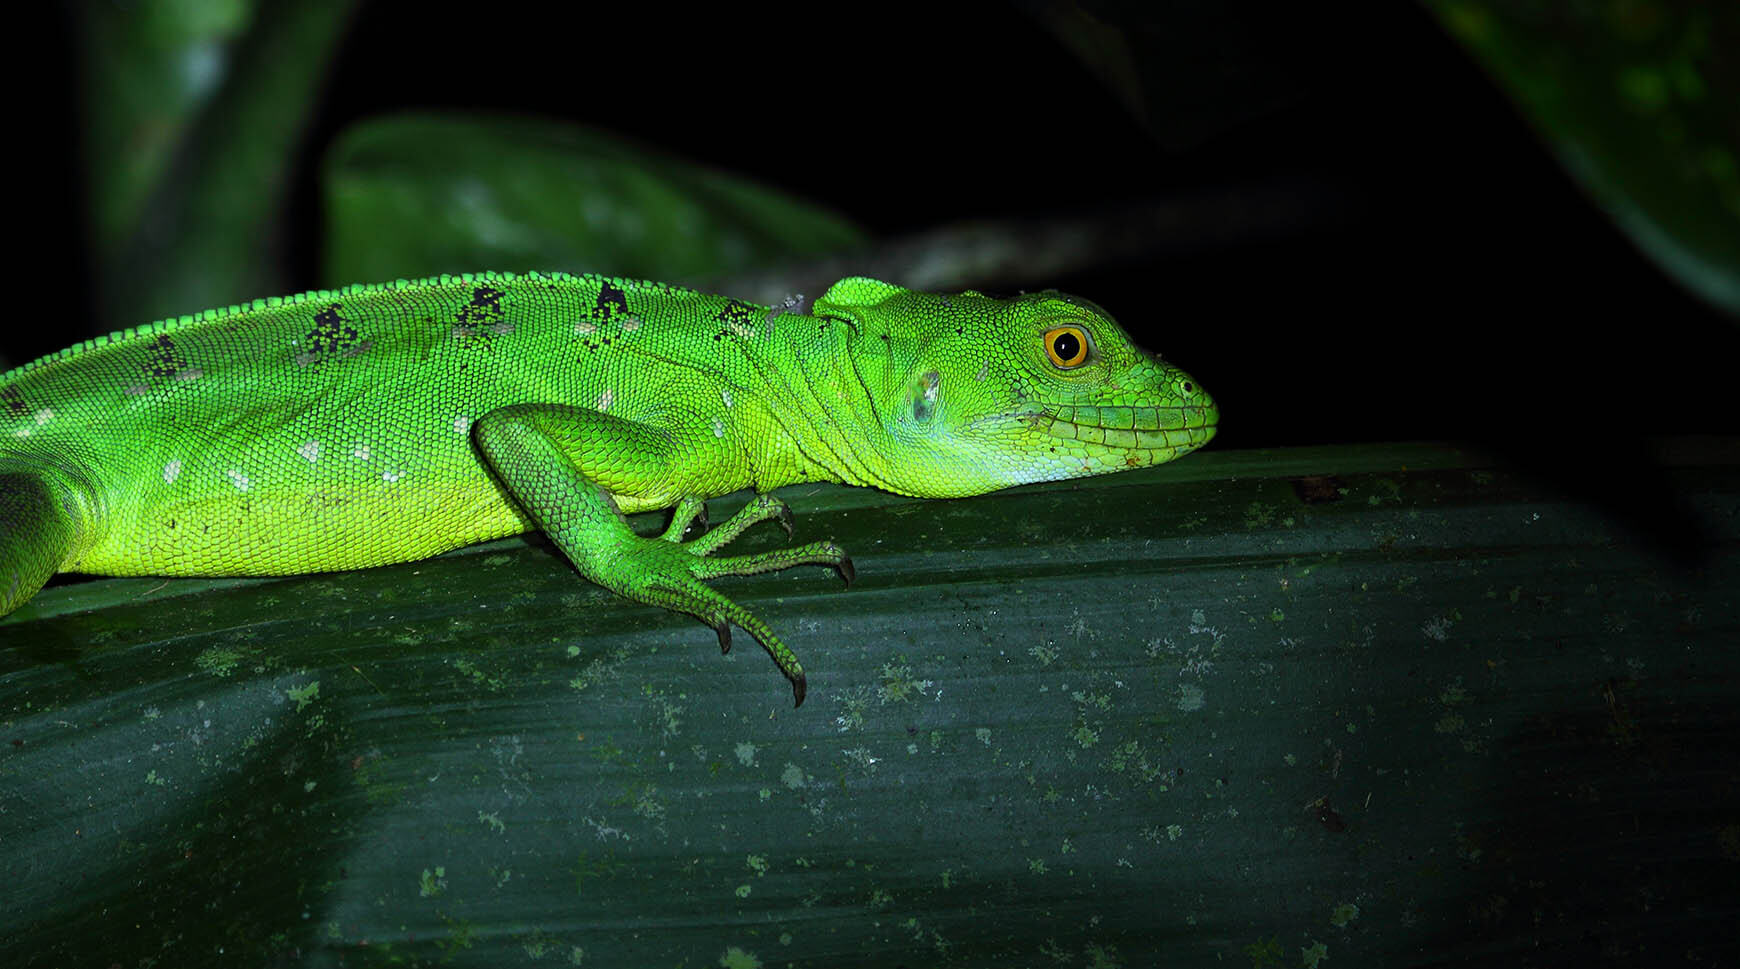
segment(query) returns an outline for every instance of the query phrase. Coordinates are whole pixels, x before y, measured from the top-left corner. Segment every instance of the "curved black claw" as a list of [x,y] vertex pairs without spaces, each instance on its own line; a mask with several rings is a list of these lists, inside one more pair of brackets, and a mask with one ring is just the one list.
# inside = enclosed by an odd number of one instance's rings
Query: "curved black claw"
[[856,575],[854,566],[850,556],[842,553],[837,568],[846,585],[848,587],[854,582]]
[[794,708],[799,707],[803,704],[807,690],[807,681],[804,675],[800,673],[797,677],[792,680],[792,684],[795,702],[794,703]]
[[718,637],[719,642],[722,654],[729,654],[731,647],[731,641],[730,622],[722,620],[713,627]]
[[788,506],[781,502],[778,509],[778,513],[775,519],[781,526],[784,530],[788,541],[794,533],[793,524],[793,517]]

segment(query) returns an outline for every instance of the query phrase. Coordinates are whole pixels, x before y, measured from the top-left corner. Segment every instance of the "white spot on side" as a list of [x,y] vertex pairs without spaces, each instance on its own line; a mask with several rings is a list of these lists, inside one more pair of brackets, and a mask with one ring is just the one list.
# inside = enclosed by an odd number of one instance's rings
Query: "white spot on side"
[[981,367],[975,378],[976,381],[984,381],[988,375],[989,361],[987,360],[981,363]]
[[167,485],[175,482],[179,476],[183,468],[183,462],[178,459],[171,459],[165,466],[163,472],[163,479]]
[[453,426],[455,433],[462,436],[467,435],[472,424],[472,419],[464,415],[460,415],[454,419]]
[[124,391],[127,395],[134,396],[140,396],[145,394],[149,391],[143,384],[131,384],[126,387]]
[[403,477],[403,473],[398,471],[387,471],[382,474],[383,480],[388,483],[395,483]]
[[25,438],[29,437],[31,432],[29,428],[21,428],[14,431],[14,436],[20,438]]
[[625,318],[622,324],[622,329],[626,332],[633,332],[638,330],[642,326],[642,321],[636,317],[630,316]]
[[721,398],[725,407],[729,408],[733,406],[733,399],[730,390],[727,388],[721,390]]
[[51,409],[45,408],[36,413],[34,416],[37,424],[42,425],[47,423],[53,419],[54,415]]
[[357,445],[352,452],[353,457],[359,460],[366,461],[370,459],[370,448],[366,445]]
[[175,374],[176,379],[182,381],[190,381],[202,378],[204,374],[202,369],[190,367],[179,371]]
[[311,463],[316,462],[319,456],[320,450],[320,443],[315,440],[311,440],[295,448],[299,454]]
[[581,336],[589,336],[595,333],[597,329],[596,325],[589,321],[581,320],[574,325],[574,334]]
[[614,391],[607,389],[600,394],[595,408],[600,411],[606,411],[614,400]]
[[724,434],[724,428],[723,423],[720,418],[714,417],[712,423],[713,431],[715,438],[723,438]]
[[248,491],[251,487],[251,480],[238,469],[230,469],[225,472],[235,486],[242,491]]

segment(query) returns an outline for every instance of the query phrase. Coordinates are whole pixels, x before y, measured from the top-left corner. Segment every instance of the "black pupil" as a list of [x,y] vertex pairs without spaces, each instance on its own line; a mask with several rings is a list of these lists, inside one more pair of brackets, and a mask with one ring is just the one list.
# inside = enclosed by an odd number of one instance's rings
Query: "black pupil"
[[1066,362],[1075,360],[1080,352],[1080,341],[1074,333],[1066,331],[1061,333],[1054,337],[1054,350],[1058,358]]

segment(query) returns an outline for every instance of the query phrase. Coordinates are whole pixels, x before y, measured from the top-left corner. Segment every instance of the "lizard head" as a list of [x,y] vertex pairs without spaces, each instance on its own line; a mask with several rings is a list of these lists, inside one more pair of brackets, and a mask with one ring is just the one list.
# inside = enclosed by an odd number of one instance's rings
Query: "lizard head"
[[1214,436],[1219,418],[1217,404],[1189,374],[1138,348],[1107,313],[1089,301],[1048,291],[997,300],[974,292],[946,296],[916,292],[858,276],[838,281],[816,304],[815,313],[839,312],[856,322],[857,336],[852,362],[872,398],[888,456],[874,484],[919,498],[974,495],[1018,484],[1101,474],[1161,464],[1201,447]]

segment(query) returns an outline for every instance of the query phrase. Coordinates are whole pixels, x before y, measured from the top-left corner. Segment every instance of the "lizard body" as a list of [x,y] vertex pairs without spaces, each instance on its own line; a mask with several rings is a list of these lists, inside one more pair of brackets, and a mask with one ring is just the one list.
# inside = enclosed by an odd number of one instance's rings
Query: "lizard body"
[[[811,563],[833,565],[851,580],[850,558],[826,541],[748,557],[710,555],[754,522],[789,517],[770,489],[802,481],[835,481],[921,497],[950,497],[1164,462],[1207,443],[1219,417],[1213,401],[1184,373],[1135,348],[1112,320],[1092,304],[1048,291],[1000,301],[974,293],[934,296],[859,277],[839,280],[814,305],[771,308],[655,283],[591,276],[485,273],[319,291],[160,322],[92,340],[0,375],[0,616],[16,609],[59,570],[118,575],[268,575],[340,570],[413,560],[476,542],[542,528],[585,576],[623,595],[701,617],[728,648],[731,623],[750,631],[780,664],[802,703],[802,665],[764,624],[699,580]],[[759,496],[732,520],[688,543],[681,540],[706,499],[746,488]],[[657,539],[635,536],[622,514],[675,507],[672,527]]]

